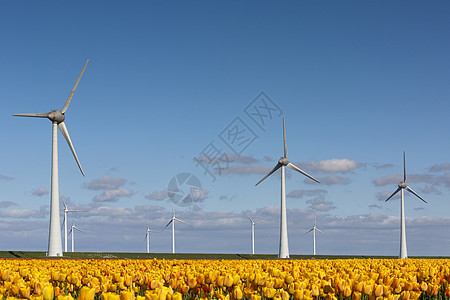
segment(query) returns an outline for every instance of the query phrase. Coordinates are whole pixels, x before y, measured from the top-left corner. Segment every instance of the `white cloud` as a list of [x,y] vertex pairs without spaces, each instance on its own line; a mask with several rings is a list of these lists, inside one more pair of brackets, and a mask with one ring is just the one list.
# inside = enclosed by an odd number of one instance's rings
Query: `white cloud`
[[[308,209],[288,209],[288,222],[289,248],[291,254],[310,254],[312,250],[312,237],[304,234],[313,224],[316,215],[317,225],[326,235],[315,236],[318,254],[355,255],[398,255],[400,217],[377,214],[342,216],[335,216]],[[85,208],[90,208],[90,212],[77,215],[76,224],[86,233],[77,237],[76,249],[80,251],[145,252],[146,246],[144,236],[148,224],[152,230],[161,230],[171,218],[171,207],[153,206],[138,206],[131,208],[97,206],[93,203]],[[250,243],[250,222],[243,212],[204,211],[198,207],[186,209],[175,207],[177,217],[193,226],[176,223],[176,251],[182,253],[249,253],[251,248]],[[448,249],[441,246],[450,244],[450,217],[407,217],[408,253],[415,256],[426,255],[447,255]],[[9,241],[0,250],[21,250],[46,251],[48,238],[48,212],[46,219],[26,218],[5,218],[0,224],[0,239]],[[246,212],[255,221],[265,220],[255,227],[255,248],[257,253],[277,253],[279,245],[279,227],[280,207],[270,206]],[[151,233],[150,242],[151,252],[171,252],[171,232],[170,227],[159,233]],[[320,201],[311,202],[316,205],[325,204]],[[436,227],[444,230],[436,231]]]
[[42,187],[40,187],[32,191],[32,195],[36,196],[41,197],[45,195],[49,194],[49,192],[46,188]]
[[133,191],[122,188],[118,188],[116,189],[108,190],[104,190],[101,195],[97,196],[94,197],[93,201],[96,202],[115,202],[119,201],[119,198],[124,197],[130,197],[132,196],[134,192]]
[[264,175],[268,173],[273,167],[267,166],[250,166],[246,165],[248,166],[229,166],[226,168],[215,168],[216,173],[220,175],[233,174],[257,174]]
[[112,190],[116,189],[120,187],[126,183],[126,180],[122,178],[112,178],[108,176],[101,176],[100,178],[93,180],[88,184],[86,186],[88,189],[93,190]]
[[0,208],[7,208],[13,206],[18,206],[18,204],[14,202],[8,201],[1,201],[0,204]]
[[328,201],[323,198],[319,197],[306,201],[306,203],[310,204],[310,209],[314,210],[315,211],[326,212],[332,210],[336,208],[331,201]]
[[[376,186],[395,185],[403,181],[403,174],[394,174],[390,175],[374,179],[373,182]],[[407,182],[410,183],[436,183],[437,181],[435,177],[431,175],[427,174],[407,174]]]
[[152,200],[161,201],[167,198],[168,196],[167,190],[163,190],[165,191],[156,191],[149,194],[144,197],[147,199]]
[[313,190],[294,190],[288,193],[286,196],[292,198],[302,198],[305,196],[323,196],[328,193],[326,192],[328,191],[321,189],[317,189]]
[[[330,176],[321,177],[317,178],[321,183],[321,184],[328,185],[348,185],[350,182],[350,180],[339,176],[334,175],[330,175]],[[308,178],[304,178],[304,183],[309,184],[317,184],[317,183]]]
[[379,164],[375,163],[374,165],[373,163],[374,168],[378,169],[382,169],[391,168],[393,167],[393,164],[390,163],[386,164]]
[[444,163],[442,164],[434,165],[428,170],[431,172],[435,172],[450,171],[450,164],[448,163]]
[[119,201],[119,198],[124,197],[131,197],[134,193],[134,191],[121,187],[126,183],[126,180],[122,178],[112,178],[108,176],[101,176],[100,178],[96,179],[85,185],[88,189],[93,190],[104,190],[101,194],[94,197],[93,200],[95,202],[115,202]]
[[301,169],[305,169],[309,171],[313,171],[325,173],[348,173],[358,168],[365,166],[365,164],[357,162],[353,160],[347,159],[332,159],[328,160],[324,160],[315,162],[316,161],[305,163],[299,163]]
[[19,218],[23,219],[32,218],[43,218],[47,216],[49,212],[48,211],[48,206],[41,206],[39,210],[25,209],[0,210],[0,217],[5,218]]
[[0,174],[0,181],[10,181],[14,180],[14,177],[4,175]]

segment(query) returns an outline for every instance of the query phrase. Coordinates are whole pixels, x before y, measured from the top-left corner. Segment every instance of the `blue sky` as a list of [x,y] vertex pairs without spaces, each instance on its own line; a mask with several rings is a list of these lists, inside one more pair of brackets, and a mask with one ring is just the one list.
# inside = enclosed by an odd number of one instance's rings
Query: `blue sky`
[[[72,209],[89,209],[89,213],[72,214],[69,218],[87,233],[77,235],[76,249],[82,251],[145,251],[144,235],[147,224],[156,229],[162,229],[171,217],[171,203],[167,193],[168,184],[176,174],[188,173],[197,177],[203,187],[194,204],[176,207],[177,216],[193,226],[176,225],[177,251],[248,253],[250,249],[250,223],[244,213],[264,222],[256,226],[256,253],[277,253],[279,234],[280,172],[256,187],[255,183],[271,169],[282,154],[282,115],[285,119],[290,160],[321,181],[320,185],[307,180],[300,174],[288,172],[286,183],[290,247],[291,254],[312,253],[312,237],[303,234],[312,227],[316,215],[319,228],[328,235],[318,237],[318,254],[360,254],[397,255],[399,246],[399,200],[384,202],[402,178],[402,152],[406,151],[408,184],[429,202],[425,204],[410,194],[405,195],[409,255],[448,255],[450,248],[448,195],[450,187],[449,143],[448,132],[450,54],[450,4],[444,1],[425,3],[419,1],[335,2],[204,1],[188,2],[139,1],[132,4],[108,1],[65,3],[55,2],[9,2],[0,6],[0,35],[2,39],[0,81],[2,154],[0,160],[0,250],[47,250],[50,178],[51,128],[49,120],[12,118],[13,113],[40,112],[61,109],[85,62],[89,62],[66,115],[66,124],[87,177],[82,177],[61,133],[59,137],[60,192]],[[216,165],[208,165],[215,179],[194,162],[194,157],[206,162],[202,152],[211,143],[232,162],[219,172]],[[251,140],[246,147],[230,147],[223,141],[236,122],[247,127]],[[247,113],[259,103],[262,92],[266,102],[279,108],[265,118],[261,128]],[[170,252],[170,230],[151,235],[151,251]]]

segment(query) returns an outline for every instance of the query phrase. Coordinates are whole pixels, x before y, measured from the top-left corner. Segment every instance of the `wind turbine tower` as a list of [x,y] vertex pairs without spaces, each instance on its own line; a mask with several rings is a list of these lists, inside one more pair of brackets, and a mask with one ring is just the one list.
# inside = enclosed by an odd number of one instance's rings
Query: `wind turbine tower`
[[69,233],[70,235],[71,233],[71,249],[73,253],[74,251],[74,231],[77,230],[82,233],[84,233],[83,231],[78,228],[73,224],[72,223],[71,229]]
[[177,221],[187,225],[189,226],[191,225],[187,223],[177,218],[176,218],[174,209],[174,205],[172,202],[172,213],[173,211],[172,217],[168,223],[164,228],[163,230],[167,228],[171,223],[172,225],[172,253],[175,253],[175,221]]
[[63,227],[64,225],[64,252],[67,252],[67,240],[68,236],[67,229],[67,225],[68,213],[77,212],[88,212],[85,210],[69,210],[67,206],[67,204],[63,198],[61,198],[62,202],[63,202],[64,210]]
[[147,248],[147,253],[151,253],[149,252],[150,250],[150,232],[160,232],[155,230],[151,230],[150,231],[149,226],[147,226],[146,234],[145,236]]
[[404,190],[406,190],[414,195],[424,202],[427,203],[427,202],[409,187],[406,182],[406,171],[405,152],[403,152],[404,174],[403,181],[398,184],[398,187],[391,196],[389,196],[385,202],[389,200],[396,194],[401,190],[401,220],[400,229],[401,233],[400,238],[400,253],[399,258],[404,259],[408,258],[407,253],[406,233],[405,224],[404,198]]
[[255,253],[254,248],[254,229],[255,225],[260,223],[264,221],[263,220],[256,222],[254,222],[246,213],[246,215],[250,221],[251,223],[251,243],[252,255],[256,254]]
[[306,232],[305,234],[306,234],[312,231],[313,233],[313,254],[315,257],[316,253],[316,236],[315,232],[317,231],[323,234],[324,234],[323,232],[316,227],[316,217],[314,220],[314,224],[313,228]]
[[281,168],[281,193],[280,226],[280,239],[279,254],[279,258],[289,258],[288,236],[287,227],[286,197],[285,190],[285,167],[289,168],[300,173],[314,181],[320,183],[319,181],[302,170],[290,162],[287,157],[287,147],[285,125],[285,121],[283,117],[283,130],[284,152],[284,156],[279,159],[277,165],[254,186],[256,186],[280,168]]
[[62,109],[44,113],[37,113],[15,114],[13,116],[27,117],[48,118],[52,123],[52,158],[51,181],[51,192],[50,215],[48,251],[47,256],[63,256],[61,237],[60,219],[59,200],[59,189],[58,166],[58,154],[57,131],[57,127],[60,130],[67,142],[70,148],[78,166],[83,176],[85,175],[77,156],[64,121],[66,112],[76,89],[87,65],[88,61],[87,60],[77,80],[64,105]]

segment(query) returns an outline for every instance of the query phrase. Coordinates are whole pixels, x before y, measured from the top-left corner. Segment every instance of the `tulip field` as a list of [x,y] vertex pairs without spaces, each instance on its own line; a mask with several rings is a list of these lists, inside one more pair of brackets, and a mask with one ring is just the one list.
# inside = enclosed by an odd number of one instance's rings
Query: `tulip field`
[[418,299],[429,300],[434,299],[439,300],[450,299],[450,259],[352,259],[330,260],[163,260],[153,259],[149,260],[61,259],[2,259],[0,263],[0,294],[3,299],[81,300],[183,300],[204,299],[237,300],[243,299],[258,300],[272,299],[277,300],[412,300]]

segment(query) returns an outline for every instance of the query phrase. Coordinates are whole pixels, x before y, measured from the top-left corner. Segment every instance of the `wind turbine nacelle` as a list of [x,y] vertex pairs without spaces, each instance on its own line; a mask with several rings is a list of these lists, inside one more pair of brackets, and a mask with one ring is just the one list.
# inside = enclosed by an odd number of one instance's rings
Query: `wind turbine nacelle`
[[289,160],[285,157],[283,157],[279,159],[278,163],[279,163],[284,166],[287,166],[289,164]]
[[403,189],[407,187],[407,183],[406,182],[402,182],[398,184],[398,187]]
[[53,112],[49,113],[48,118],[49,119],[53,122],[59,123],[63,122],[65,118],[64,114],[63,114],[59,111],[51,111]]

